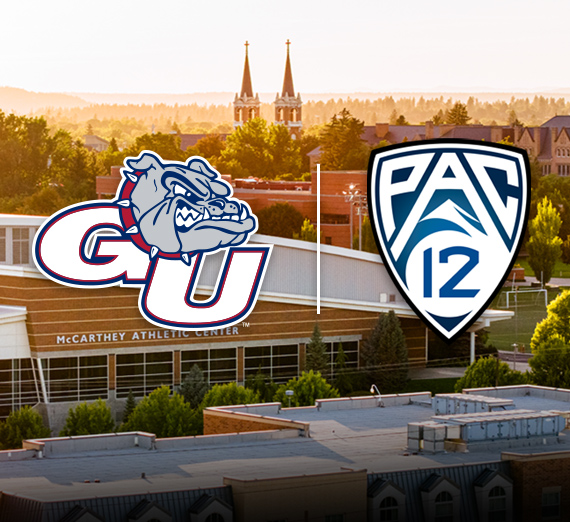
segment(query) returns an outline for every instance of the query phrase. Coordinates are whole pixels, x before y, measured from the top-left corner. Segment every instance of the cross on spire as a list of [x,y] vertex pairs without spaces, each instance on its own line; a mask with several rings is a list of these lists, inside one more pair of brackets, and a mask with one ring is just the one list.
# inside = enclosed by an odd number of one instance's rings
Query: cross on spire
[[249,44],[247,40],[244,45],[245,45],[246,51],[246,57],[248,53],[248,48],[250,44]]

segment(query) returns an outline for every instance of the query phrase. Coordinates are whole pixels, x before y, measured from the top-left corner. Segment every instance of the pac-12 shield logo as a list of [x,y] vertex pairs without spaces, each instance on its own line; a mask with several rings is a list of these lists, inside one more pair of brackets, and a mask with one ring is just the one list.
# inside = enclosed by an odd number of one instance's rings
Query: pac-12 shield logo
[[406,300],[418,315],[443,338],[450,341],[467,329],[489,304],[509,273],[522,242],[529,209],[529,162],[525,152],[514,147],[463,140],[436,140],[427,142],[398,145],[374,150],[370,159],[368,175],[368,192],[369,208],[377,243],[385,264]]
[[[123,178],[114,201],[94,201],[73,205],[56,213],[41,226],[34,240],[34,260],[39,270],[50,279],[68,286],[100,288],[116,285],[141,287],[139,307],[144,317],[156,325],[186,330],[226,327],[240,322],[251,312],[257,299],[271,252],[271,245],[246,246],[246,242],[257,229],[257,220],[246,203],[232,197],[232,187],[203,158],[191,157],[185,162],[165,161],[152,151],[143,151],[139,156],[125,158],[125,167],[121,171]],[[219,251],[226,251],[213,294],[208,300],[195,300],[194,295],[202,268],[208,256]]]

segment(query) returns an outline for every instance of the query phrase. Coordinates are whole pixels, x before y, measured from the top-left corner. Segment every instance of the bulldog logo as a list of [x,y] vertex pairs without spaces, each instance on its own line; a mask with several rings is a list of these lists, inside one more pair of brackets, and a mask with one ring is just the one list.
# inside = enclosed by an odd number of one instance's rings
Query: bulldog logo
[[[122,172],[123,178],[114,201],[101,200],[77,204],[63,209],[46,220],[35,237],[33,253],[36,266],[49,279],[71,287],[103,288],[116,285],[140,287],[139,308],[143,316],[153,324],[181,330],[200,330],[226,327],[237,324],[251,313],[260,292],[272,245],[243,245],[257,229],[257,220],[247,204],[232,197],[232,187],[202,158],[192,157],[185,163],[164,161],[154,152],[144,151],[136,158],[127,158]],[[207,300],[194,298],[201,271],[209,256],[221,250],[226,253],[216,280],[200,284],[205,288],[211,287],[211,295]]]
[[120,189],[118,204],[126,209],[121,213],[130,235],[140,235],[142,242],[133,237],[136,244],[149,252],[151,256],[174,254],[189,265],[191,254],[198,252],[212,252],[227,247],[243,244],[257,228],[257,220],[251,213],[248,204],[231,198],[232,188],[203,158],[191,157],[185,164],[176,162],[164,162],[156,153],[145,151],[136,158],[127,158],[122,172],[124,180]]

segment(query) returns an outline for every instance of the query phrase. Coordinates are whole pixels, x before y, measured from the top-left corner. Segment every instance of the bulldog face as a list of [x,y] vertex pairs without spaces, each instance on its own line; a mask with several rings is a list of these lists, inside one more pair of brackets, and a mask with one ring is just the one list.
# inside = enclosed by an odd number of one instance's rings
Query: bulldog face
[[186,165],[176,164],[163,164],[155,154],[145,153],[135,160],[127,160],[127,165],[134,170],[144,172],[139,177],[130,197],[133,214],[138,223],[138,229],[146,243],[164,253],[178,253],[182,254],[213,251],[224,247],[238,245],[246,241],[249,234],[253,233],[257,226],[257,219],[251,214],[247,204],[231,198],[232,189],[206,161],[198,158],[191,158]]

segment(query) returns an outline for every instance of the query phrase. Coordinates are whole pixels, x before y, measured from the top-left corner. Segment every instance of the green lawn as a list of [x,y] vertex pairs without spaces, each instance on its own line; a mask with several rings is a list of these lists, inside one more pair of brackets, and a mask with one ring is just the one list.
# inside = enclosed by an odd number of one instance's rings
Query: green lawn
[[436,379],[429,379],[409,380],[406,386],[402,393],[409,393],[430,391],[432,394],[447,393],[454,393],[454,386],[458,379],[456,378],[438,378]]
[[[554,269],[552,273],[552,277],[557,277],[570,278],[570,265],[566,264],[559,260],[557,261]],[[521,267],[525,269],[525,276],[533,277],[534,273],[526,259],[518,259],[517,262]]]
[[[510,300],[509,309],[517,314],[510,320],[493,322],[487,330],[489,333],[489,343],[494,345],[498,350],[513,350],[512,344],[516,343],[520,345],[525,345],[527,351],[530,351],[530,341],[534,331],[536,324],[546,317],[546,308],[544,304],[544,298],[542,294],[534,293],[526,294],[522,293],[518,295],[518,303],[515,308],[514,297],[511,293]],[[508,288],[502,290],[492,303],[490,308],[497,309],[505,309],[506,303],[506,298],[505,293]],[[558,295],[559,289],[548,289],[548,303]]]

